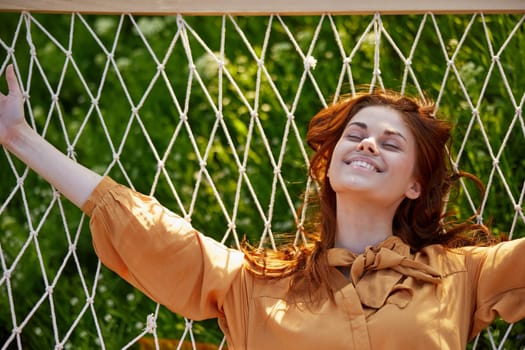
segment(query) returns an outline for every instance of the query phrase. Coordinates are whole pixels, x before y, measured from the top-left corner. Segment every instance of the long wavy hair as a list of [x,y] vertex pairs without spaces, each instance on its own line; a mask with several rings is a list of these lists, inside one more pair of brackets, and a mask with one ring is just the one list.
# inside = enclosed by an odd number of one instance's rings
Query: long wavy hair
[[398,111],[414,136],[416,144],[416,160],[415,175],[423,190],[417,199],[404,199],[398,207],[393,219],[393,233],[410,246],[413,251],[417,251],[429,245],[438,244],[448,247],[455,247],[469,245],[486,245],[494,241],[488,228],[484,225],[476,223],[474,215],[465,221],[457,221],[452,213],[446,212],[445,207],[451,190],[461,177],[470,178],[483,192],[483,186],[480,180],[472,174],[451,170],[447,150],[451,137],[451,124],[444,120],[436,118],[434,114],[435,108],[433,103],[427,99],[404,96],[394,91],[376,91],[343,98],[319,112],[310,120],[306,141],[313,150],[308,174],[319,184],[317,211],[308,215],[313,232],[306,232],[310,238],[310,244],[301,246],[284,245],[279,251],[256,249],[247,244],[243,246],[249,270],[259,276],[268,278],[281,277],[295,273],[291,288],[316,290],[322,285],[333,296],[328,284],[329,268],[326,257],[327,250],[334,247],[336,228],[336,195],[327,176],[334,149],[348,123],[358,111],[369,106],[386,106]]

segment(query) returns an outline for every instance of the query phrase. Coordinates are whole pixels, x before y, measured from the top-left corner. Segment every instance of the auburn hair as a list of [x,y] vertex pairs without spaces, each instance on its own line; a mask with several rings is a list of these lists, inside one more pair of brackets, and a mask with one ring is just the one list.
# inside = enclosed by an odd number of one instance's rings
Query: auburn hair
[[415,176],[421,186],[421,195],[415,199],[405,198],[396,210],[393,221],[393,233],[410,246],[413,251],[417,251],[429,245],[440,244],[449,247],[490,244],[494,241],[487,226],[475,222],[475,215],[464,221],[457,221],[451,213],[444,211],[451,190],[461,177],[465,177],[473,181],[483,192],[483,186],[480,180],[472,174],[451,169],[447,148],[451,139],[451,124],[444,120],[436,118],[434,114],[435,106],[429,99],[405,96],[393,91],[375,91],[345,97],[320,111],[310,120],[306,140],[314,152],[310,160],[309,174],[319,185],[316,208],[316,212],[308,216],[313,232],[306,232],[311,239],[311,243],[304,246],[285,245],[278,251],[255,249],[247,243],[243,245],[249,270],[259,276],[270,278],[295,274],[290,289],[315,291],[324,286],[329,295],[333,295],[328,283],[329,267],[327,263],[326,252],[335,245],[336,221],[336,195],[330,184],[327,174],[333,151],[346,126],[356,113],[368,106],[385,106],[399,112],[414,137],[416,145],[416,157]]

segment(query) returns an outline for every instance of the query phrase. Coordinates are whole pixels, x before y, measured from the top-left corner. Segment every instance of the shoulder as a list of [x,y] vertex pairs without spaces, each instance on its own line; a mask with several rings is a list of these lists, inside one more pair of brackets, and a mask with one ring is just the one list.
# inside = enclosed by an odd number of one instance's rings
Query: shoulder
[[452,250],[472,260],[478,260],[482,261],[489,258],[494,259],[502,259],[513,255],[525,257],[525,238],[519,238],[501,242],[495,244],[484,246],[468,246],[457,248]]
[[478,272],[483,268],[491,266],[503,266],[503,262],[509,262],[519,260],[525,260],[525,238],[520,238],[487,246],[467,246],[456,248],[449,248],[438,244],[428,246],[420,250],[416,255],[416,259],[427,261],[428,264],[437,268],[445,275],[461,271]]
[[425,247],[415,254],[415,260],[418,260],[427,264],[438,270],[443,277],[453,274],[467,271],[466,256],[465,252],[457,249],[452,249],[439,244],[434,244]]

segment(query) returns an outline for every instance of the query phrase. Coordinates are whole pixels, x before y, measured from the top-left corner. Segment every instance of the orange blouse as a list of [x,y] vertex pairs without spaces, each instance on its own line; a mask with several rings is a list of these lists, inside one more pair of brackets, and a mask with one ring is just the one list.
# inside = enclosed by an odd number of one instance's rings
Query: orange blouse
[[[519,239],[488,247],[468,247],[451,250],[438,245],[428,246],[414,255],[398,237],[391,237],[357,256],[341,248],[331,249],[328,254],[328,263],[334,267],[329,278],[335,289],[335,303],[329,300],[312,307],[299,302],[287,304],[285,296],[290,282],[290,277],[272,280],[257,278],[245,269],[243,253],[227,247],[195,231],[186,221],[162,206],[153,198],[137,193],[106,177],[97,187],[82,209],[89,216],[95,250],[103,263],[145,294],[175,312],[192,319],[217,318],[231,349],[303,349],[396,349],[424,347],[428,349],[463,349],[468,341],[500,315],[506,322],[515,322],[525,316],[525,240]],[[337,266],[348,266],[350,270],[348,279]]]

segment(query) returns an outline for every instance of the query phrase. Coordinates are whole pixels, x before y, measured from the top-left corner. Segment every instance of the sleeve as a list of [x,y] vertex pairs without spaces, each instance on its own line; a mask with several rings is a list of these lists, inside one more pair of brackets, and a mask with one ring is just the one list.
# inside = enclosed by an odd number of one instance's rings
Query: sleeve
[[525,239],[516,239],[511,241],[500,243],[491,247],[475,249],[473,254],[469,254],[470,266],[469,271],[473,274],[476,297],[476,303],[471,330],[470,339],[490,324],[498,316],[510,323],[516,322],[525,317]]
[[109,268],[154,300],[162,304],[174,312],[195,320],[218,317],[222,314],[222,307],[229,290],[239,274],[244,258],[241,252],[231,249],[195,231],[188,222],[160,205],[154,198],[140,194],[105,177],[82,208],[83,212],[90,216],[90,227],[95,250],[101,261]]

